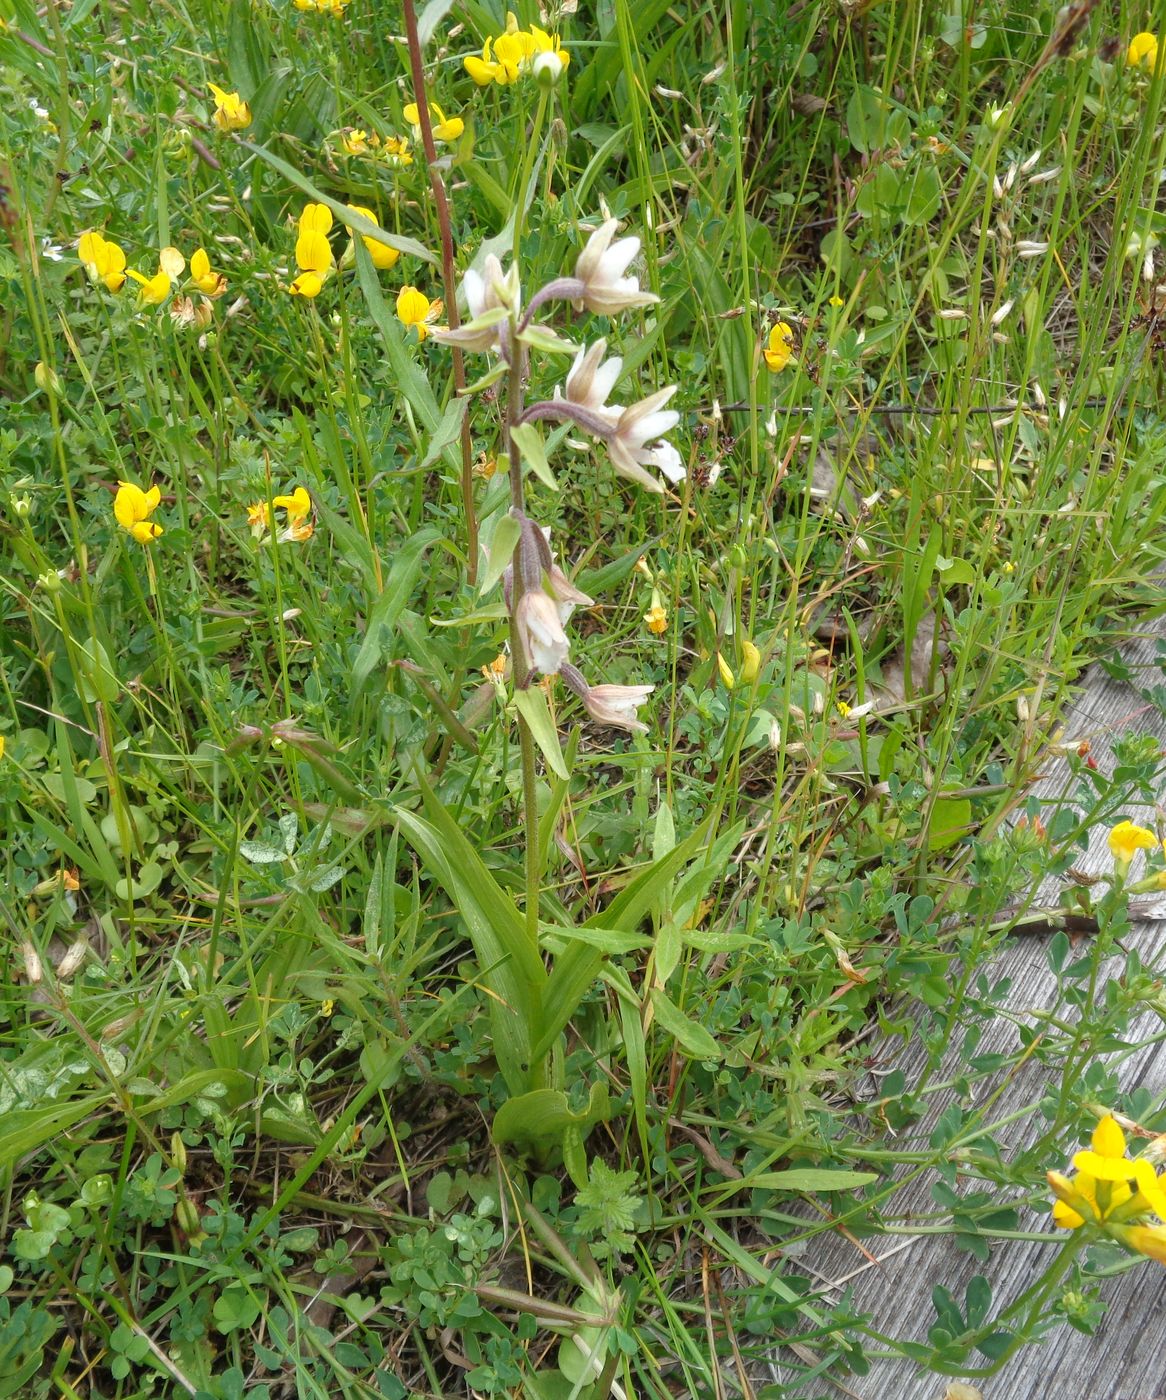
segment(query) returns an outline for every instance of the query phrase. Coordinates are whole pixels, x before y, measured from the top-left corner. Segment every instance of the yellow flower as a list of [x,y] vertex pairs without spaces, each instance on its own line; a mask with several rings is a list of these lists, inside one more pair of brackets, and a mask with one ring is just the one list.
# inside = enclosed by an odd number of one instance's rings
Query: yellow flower
[[314,526],[312,520],[294,519],[289,519],[288,525],[278,538],[278,543],[285,543],[289,542],[302,543],[310,539],[314,532]]
[[1087,1224],[1100,1226],[1108,1234],[1137,1251],[1166,1262],[1166,1228],[1159,1226],[1134,1228],[1127,1222],[1140,1221],[1153,1214],[1166,1222],[1166,1191],[1152,1164],[1144,1158],[1130,1159],[1126,1154],[1126,1137],[1112,1115],[1106,1115],[1098,1122],[1091,1136],[1091,1149],[1076,1153],[1072,1161],[1077,1170],[1071,1178],[1057,1172],[1048,1172],[1048,1181],[1057,1199],[1053,1207],[1053,1221],[1064,1228],[1077,1229]]
[[740,677],[743,683],[752,684],[759,674],[761,659],[759,650],[751,640],[744,640],[741,645],[743,659],[740,669]]
[[201,246],[193,254],[190,261],[190,272],[192,282],[202,294],[213,299],[220,296],[225,292],[227,284],[224,276],[212,270],[208,254]]
[[258,539],[262,538],[272,526],[273,520],[272,506],[269,502],[260,500],[251,504],[247,507],[247,523],[253,538]]
[[381,146],[381,154],[389,165],[394,167],[403,168],[413,164],[413,157],[409,150],[408,139],[404,137],[390,136],[385,138]]
[[221,131],[226,132],[243,129],[251,123],[252,115],[248,103],[241,99],[238,92],[226,92],[213,83],[207,84],[215,100],[215,110],[213,116],[214,125]]
[[851,711],[851,706],[845,701],[840,700],[836,702],[836,708],[840,717],[844,719],[850,715]]
[[832,307],[836,308],[841,307],[845,304],[844,298],[836,294],[830,297],[828,304]]
[[128,269],[128,276],[140,284],[138,299],[139,305],[158,306],[170,295],[172,281],[164,269],[160,268],[153,276],[149,278],[133,269]]
[[162,249],[159,256],[159,268],[173,281],[181,277],[186,265],[184,256],[178,249],[172,246],[167,246]]
[[327,235],[333,221],[331,210],[326,205],[309,203],[303,210],[298,221],[299,233],[294,256],[300,272],[288,289],[291,294],[311,299],[318,295],[334,264],[334,259]]
[[272,501],[272,506],[286,511],[287,518],[289,525],[305,518],[310,515],[312,508],[311,498],[306,489],[301,486],[295,486],[290,495],[276,495]]
[[1109,848],[1117,866],[1123,870],[1128,868],[1138,850],[1156,848],[1159,843],[1154,833],[1146,828],[1133,824],[1127,820],[1119,823],[1110,831],[1108,838]]
[[1112,1115],[1106,1115],[1098,1122],[1091,1136],[1091,1150],[1078,1151],[1073,1158],[1073,1164],[1077,1171],[1098,1180],[1113,1182],[1125,1181],[1133,1175],[1132,1163],[1126,1158],[1126,1142],[1124,1133]]
[[[464,121],[459,117],[447,118],[440,107],[435,102],[429,102],[430,121],[433,137],[436,142],[449,143],[461,136],[464,130]],[[421,140],[421,132],[418,103],[411,103],[405,106],[403,113],[405,120],[412,125],[414,140]]]
[[140,543],[147,544],[162,533],[162,527],[150,521],[149,517],[160,503],[160,489],[154,484],[144,493],[139,486],[119,480],[119,487],[114,499],[114,514],[118,523]]
[[345,151],[351,155],[363,155],[369,151],[369,143],[368,134],[364,129],[348,128],[341,133],[341,140]]
[[5,736],[0,733],[0,759],[3,759],[6,743]]
[[78,254],[92,282],[103,282],[109,291],[116,292],[125,284],[126,255],[118,244],[106,240],[99,232],[89,232],[82,235],[78,244]]
[[769,336],[768,347],[764,352],[765,363],[770,371],[776,373],[784,369],[792,357],[793,334],[789,325],[782,321],[774,325]]
[[530,31],[533,42],[533,57],[542,54],[551,54],[557,58],[562,68],[566,68],[570,61],[570,53],[561,47],[560,35],[551,35],[532,23]]
[[650,632],[657,636],[662,635],[667,631],[668,625],[667,613],[658,589],[653,587],[650,610],[644,614],[644,620]]
[[492,38],[487,37],[480,56],[470,55],[463,59],[464,68],[478,86],[485,87],[497,80],[499,66],[491,57]]
[[721,681],[727,689],[731,691],[735,686],[735,678],[733,672],[726,661],[722,654],[718,651],[716,655],[717,666]]
[[1127,61],[1131,66],[1140,67],[1152,72],[1157,65],[1158,43],[1156,36],[1149,32],[1140,32],[1131,40],[1127,53]]
[[399,320],[407,327],[416,327],[419,341],[423,341],[428,333],[427,322],[434,317],[435,309],[427,297],[411,284],[401,288],[396,301],[396,313]]
[[[382,270],[392,268],[399,258],[399,250],[376,238],[366,235],[362,235],[363,242],[375,267]],[[347,208],[379,226],[378,218],[373,211],[365,207],[349,204]]]

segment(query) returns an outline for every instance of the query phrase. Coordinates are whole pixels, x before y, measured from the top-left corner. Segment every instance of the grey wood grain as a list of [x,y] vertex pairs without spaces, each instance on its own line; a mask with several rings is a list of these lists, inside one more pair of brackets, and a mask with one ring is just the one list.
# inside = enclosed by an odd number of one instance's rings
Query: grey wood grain
[[[995,1313],[1030,1285],[1055,1256],[1056,1244],[1011,1240],[995,1243],[986,1263],[957,1248],[949,1235],[910,1235],[910,1218],[936,1214],[930,1191],[938,1173],[930,1172],[904,1186],[886,1207],[889,1215],[907,1218],[907,1234],[866,1236],[862,1245],[880,1262],[870,1265],[854,1244],[833,1231],[811,1239],[795,1261],[834,1298],[850,1286],[855,1305],[882,1334],[924,1342],[935,1317],[930,1293],[941,1283],[960,1300],[971,1276],[982,1272],[992,1283]],[[986,1400],[1155,1400],[1166,1395],[1166,1266],[1141,1260],[1130,1271],[1102,1285],[1108,1311],[1093,1338],[1062,1324],[1044,1342],[1024,1348],[997,1376],[977,1382]],[[1137,731],[1166,737],[1162,714],[1137,692],[1163,683],[1157,646],[1166,629],[1156,622],[1122,649],[1133,683],[1111,678],[1100,666],[1091,670],[1065,724],[1066,739],[1088,739],[1097,763],[1108,772],[1114,740]],[[1012,979],[1005,1008],[1028,1024],[1040,1026],[1034,1014],[1055,1000],[1055,980],[1046,957],[1048,938],[1017,936],[1004,943],[991,964],[992,976]],[[818,1381],[799,1395],[852,1394],[867,1400],[944,1400],[948,1379],[905,1361],[876,1362],[867,1377],[843,1377],[844,1391]],[[992,1110],[993,1121],[1035,1102],[1055,1084],[1056,1068],[1031,1059],[1009,1081]],[[1159,899],[1133,927],[1126,945],[1137,949],[1146,967],[1166,974],[1166,900]],[[1137,1051],[1122,1062],[1118,1077],[1124,1089],[1145,1085],[1154,1095],[1166,1094],[1166,1048],[1161,1043]],[[1038,791],[1044,813],[1051,814],[1073,789],[1066,760],[1051,755]],[[987,1027],[978,1052],[1015,1051],[1020,1044],[1012,1017],[1001,1015]],[[875,1048],[875,1056],[906,1072],[908,1087],[914,1083],[924,1058],[895,1041]],[[925,1145],[935,1122],[955,1096],[948,1092],[939,1095],[924,1120],[899,1135],[896,1146]],[[1038,1126],[1027,1115],[995,1134],[1006,1157],[1037,1138]],[[1095,873],[1111,869],[1105,830],[1096,830],[1077,869]],[[1163,1019],[1153,1012],[1134,1023],[1138,1039],[1163,1033]],[[1024,1211],[1021,1228],[1053,1232],[1048,1215]],[[791,1385],[797,1370],[775,1357],[775,1379]],[[1121,814],[1154,826],[1154,811],[1131,806]],[[992,1081],[975,1089],[973,1103],[1000,1086]],[[943,1068],[956,1070],[958,1046]],[[871,1098],[881,1095],[877,1082],[870,1083]],[[954,1188],[984,1188],[978,1180]]]

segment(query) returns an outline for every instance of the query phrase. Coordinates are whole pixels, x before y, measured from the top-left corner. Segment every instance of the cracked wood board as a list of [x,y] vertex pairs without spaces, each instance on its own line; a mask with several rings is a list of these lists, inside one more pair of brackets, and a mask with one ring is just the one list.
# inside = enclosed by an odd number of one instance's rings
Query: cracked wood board
[[[978,1272],[990,1279],[996,1313],[1029,1287],[1056,1255],[1053,1244],[1015,1240],[995,1242],[985,1264],[955,1246],[950,1235],[911,1234],[865,1236],[863,1246],[880,1261],[873,1265],[837,1231],[817,1235],[791,1260],[835,1298],[851,1286],[854,1306],[883,1334],[923,1343],[935,1318],[931,1292],[940,1283],[962,1301],[967,1283]],[[1166,1267],[1146,1259],[1101,1286],[1107,1311],[1093,1338],[1062,1324],[1039,1343],[1026,1345],[996,1376],[975,1381],[985,1400],[1045,1400],[1052,1395],[1077,1400],[1153,1400],[1166,1394]],[[1149,733],[1166,740],[1166,720],[1138,691],[1163,684],[1166,659],[1158,650],[1166,637],[1166,623],[1158,619],[1121,650],[1132,681],[1112,679],[1101,666],[1092,668],[1064,723],[1064,741],[1088,739],[1097,762],[1108,772],[1114,740],[1131,733]],[[1029,1012],[1053,1004],[1054,978],[1046,959],[1047,937],[1009,937],[988,968],[989,980],[1012,979],[1004,1007],[1031,1024]],[[867,1377],[840,1376],[837,1391],[821,1379],[811,1385],[805,1395],[850,1394],[865,1400],[944,1400],[949,1379],[904,1360],[874,1361]],[[1166,976],[1166,898],[1159,897],[1132,922],[1127,947],[1136,948],[1146,969]],[[1054,1079],[1055,1069],[1030,1059],[1020,1068],[994,1105],[992,1122],[1036,1101]],[[1141,1048],[1123,1062],[1119,1076],[1124,1089],[1144,1086],[1157,1096],[1166,1093],[1166,1044]],[[1037,790],[1045,821],[1076,789],[1064,758],[1051,757]],[[930,1170],[888,1201],[887,1214],[925,1216],[938,1210],[929,1192],[939,1174]],[[904,1069],[909,1087],[916,1081],[925,1059],[918,1046],[903,1049],[898,1039],[885,1046],[886,1066]],[[1003,1015],[986,1027],[977,1054],[1018,1048],[1014,1023]],[[940,1094],[924,1119],[899,1134],[898,1145],[926,1144],[936,1120],[955,1095]],[[1111,869],[1105,829],[1093,829],[1089,850],[1074,866],[1089,874]],[[1036,1137],[1029,1114],[994,1134],[1006,1157]],[[1130,1027],[1140,1039],[1166,1030],[1160,1017],[1150,1012]],[[1020,1228],[1052,1231],[1049,1215],[1022,1211]],[[795,1388],[795,1370],[774,1357],[774,1379]],[[1153,812],[1131,805],[1121,815],[1155,826]],[[975,1088],[973,1103],[1000,1087],[994,1079]],[[1040,902],[1055,905],[1055,889]],[[994,1189],[973,1179],[970,1189]]]

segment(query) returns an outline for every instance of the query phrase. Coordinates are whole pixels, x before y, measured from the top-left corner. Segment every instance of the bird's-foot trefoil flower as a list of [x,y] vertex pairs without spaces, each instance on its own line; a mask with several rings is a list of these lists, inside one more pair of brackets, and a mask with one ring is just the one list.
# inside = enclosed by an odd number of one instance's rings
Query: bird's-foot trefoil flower
[[223,132],[245,129],[251,123],[252,117],[251,110],[247,102],[241,99],[238,92],[227,92],[213,83],[207,83],[215,102],[213,122],[217,129]]
[[91,281],[104,284],[110,292],[120,291],[126,280],[126,257],[122,248],[116,243],[105,239],[99,232],[91,231],[82,235],[78,244],[78,255]]
[[[399,250],[378,238],[362,233],[361,238],[374,266],[379,270],[390,270],[400,258]],[[365,218],[371,223],[380,227],[379,220],[373,211],[365,207],[350,204],[346,207],[351,211]]]
[[398,318],[406,328],[416,328],[419,343],[424,340],[430,332],[430,323],[440,315],[443,308],[441,300],[431,302],[427,296],[412,285],[407,285],[401,288],[396,301],[396,313]]
[[[312,500],[307,490],[301,486],[295,486],[289,494],[275,495],[270,504],[272,509],[285,511],[285,527],[277,537],[277,543],[304,542],[312,537],[314,526],[312,520]],[[249,511],[249,520],[255,533],[255,523]],[[270,525],[270,511],[266,523]]]
[[290,294],[311,299],[318,295],[334,266],[334,259],[327,235],[331,228],[333,220],[331,210],[323,204],[309,203],[304,208],[299,219],[295,258],[299,273],[288,288]]
[[387,136],[380,145],[380,154],[387,164],[394,168],[404,168],[413,164],[413,157],[410,152],[408,138],[401,136]]
[[746,684],[751,684],[756,680],[759,673],[761,661],[760,651],[752,641],[746,639],[741,642],[742,662],[740,668],[740,680]]
[[135,484],[119,480],[113,508],[116,521],[141,544],[148,544],[163,533],[162,527],[149,519],[160,503],[161,497],[159,487],[154,483],[145,491]]
[[780,321],[772,327],[769,335],[767,348],[763,352],[766,365],[771,372],[778,373],[787,367],[793,355],[793,333],[791,328],[785,321]]
[[139,284],[138,305],[158,306],[162,304],[170,294],[173,280],[181,276],[185,268],[185,260],[182,254],[175,248],[169,246],[161,250],[158,270],[151,278],[133,269],[127,269],[128,276]]
[[209,257],[204,248],[199,247],[192,255],[190,262],[190,276],[192,284],[206,297],[216,299],[224,294],[227,289],[227,281],[224,275],[212,269]]
[[[447,118],[441,108],[434,102],[429,102],[430,125],[434,141],[447,144],[456,140],[464,133],[464,120],[456,116]],[[412,126],[414,142],[420,142],[422,135],[418,103],[414,102],[406,105],[403,111],[404,120]]]
[[[1166,1263],[1166,1186],[1147,1157],[1130,1158],[1126,1154],[1125,1134],[1111,1114],[1100,1119],[1092,1134],[1090,1148],[1073,1155],[1074,1174],[1069,1176],[1051,1170],[1046,1177],[1056,1198],[1053,1207],[1053,1221],[1061,1227],[1074,1230],[1085,1228],[1110,1236],[1134,1251]],[[1162,1224],[1146,1224],[1152,1215]]]
[[668,627],[668,617],[661,593],[657,587],[653,587],[651,595],[650,608],[644,615],[643,619],[649,631],[654,635],[659,636],[664,634]]
[[1108,845],[1115,864],[1115,873],[1119,880],[1123,880],[1138,850],[1149,850],[1158,847],[1160,843],[1155,833],[1146,828],[1125,820],[1112,827],[1108,837]]
[[1158,49],[1158,39],[1152,32],[1143,31],[1135,35],[1128,46],[1127,61],[1130,66],[1153,72],[1157,65]]

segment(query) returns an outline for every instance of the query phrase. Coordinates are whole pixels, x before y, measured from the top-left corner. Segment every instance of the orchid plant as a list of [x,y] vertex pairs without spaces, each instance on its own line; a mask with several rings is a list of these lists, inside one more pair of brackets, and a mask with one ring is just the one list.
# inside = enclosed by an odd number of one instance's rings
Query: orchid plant
[[[489,986],[496,1055],[512,1096],[494,1120],[497,1141],[550,1137],[562,1145],[569,1169],[587,1179],[579,1154],[587,1129],[606,1115],[606,1086],[597,1083],[585,1114],[571,1113],[561,1080],[558,1037],[601,969],[603,937],[639,947],[635,928],[653,896],[648,887],[671,878],[693,851],[679,849],[630,894],[626,909],[618,897],[604,912],[604,932],[564,941],[562,929],[540,927],[540,892],[545,845],[539,838],[539,752],[564,788],[568,771],[538,678],[557,675],[580,700],[592,721],[634,733],[648,730],[638,713],[653,691],[652,685],[591,684],[573,663],[567,625],[574,609],[593,603],[556,561],[547,531],[528,515],[523,470],[546,471],[540,422],[566,424],[601,445],[614,472],[651,491],[662,492],[686,475],[680,454],[665,437],[679,422],[679,413],[668,406],[677,388],[671,385],[631,404],[611,402],[624,367],[602,338],[578,348],[535,315],[557,301],[610,317],[657,301],[628,270],[641,247],[637,237],[616,238],[617,221],[609,218],[593,229],[570,275],[549,281],[524,303],[519,271],[491,254],[464,274],[459,291],[466,319],[431,331],[434,340],[495,360],[478,387],[500,383],[510,511],[495,527],[481,579],[483,589],[501,586],[509,619],[510,666],[523,772],[525,895],[521,913],[424,782],[425,815],[398,808],[400,828],[446,887],[463,914]],[[526,401],[533,352],[574,353],[573,364],[551,398]]]

